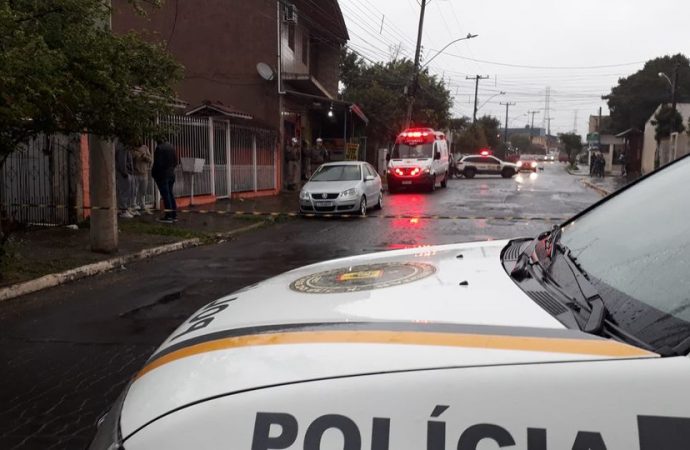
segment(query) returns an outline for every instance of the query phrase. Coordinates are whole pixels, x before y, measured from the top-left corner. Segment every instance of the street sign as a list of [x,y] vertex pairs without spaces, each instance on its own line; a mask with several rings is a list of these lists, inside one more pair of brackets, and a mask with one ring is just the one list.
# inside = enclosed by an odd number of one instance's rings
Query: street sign
[[358,160],[359,156],[359,144],[355,143],[347,143],[346,146],[346,160],[350,160],[354,161]]
[[594,132],[592,133],[588,133],[587,136],[587,143],[591,144],[598,143],[599,141],[599,137],[600,137],[598,132]]

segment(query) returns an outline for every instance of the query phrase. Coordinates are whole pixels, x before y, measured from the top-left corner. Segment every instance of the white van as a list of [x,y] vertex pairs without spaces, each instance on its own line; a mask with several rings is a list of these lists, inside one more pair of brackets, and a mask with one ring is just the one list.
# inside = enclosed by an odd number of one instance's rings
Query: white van
[[394,147],[388,159],[387,177],[388,191],[393,193],[405,187],[422,187],[430,191],[434,191],[438,182],[445,189],[449,176],[449,153],[448,144],[444,133],[436,131],[430,128],[410,128],[399,134]]

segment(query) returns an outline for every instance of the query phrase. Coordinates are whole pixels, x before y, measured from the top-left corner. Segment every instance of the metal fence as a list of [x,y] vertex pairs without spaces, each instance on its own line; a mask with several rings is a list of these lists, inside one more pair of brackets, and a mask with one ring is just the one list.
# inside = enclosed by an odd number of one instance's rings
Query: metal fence
[[[232,124],[223,120],[184,116],[167,116],[160,119],[161,124],[170,130],[170,141],[181,158],[187,157],[204,159],[203,170],[195,175],[183,171],[181,166],[176,169],[175,197],[185,197],[192,195],[192,182],[194,195],[213,195],[219,198],[228,198],[232,193],[276,189],[277,135],[275,131]],[[32,140],[19,150],[8,157],[0,172],[0,204],[4,216],[19,223],[59,225],[77,222],[82,189],[81,152],[86,150],[79,146],[79,135],[70,137],[62,136],[41,137]],[[157,199],[155,184],[150,180],[146,197],[147,203],[155,203]],[[155,145],[152,139],[149,148],[154,149]]]
[[203,171],[195,174],[184,172],[181,166],[176,170],[175,197],[191,196],[193,183],[193,195],[213,195],[219,198],[228,198],[232,193],[276,189],[277,135],[274,131],[237,125],[219,119],[182,116],[167,116],[161,119],[161,124],[172,131],[170,141],[175,148],[180,158],[199,158],[204,160]]
[[18,223],[59,225],[75,221],[75,211],[67,205],[73,204],[76,187],[77,167],[76,161],[79,154],[79,145],[75,139],[64,136],[42,136],[32,140],[8,157],[0,173],[0,202],[5,217]]

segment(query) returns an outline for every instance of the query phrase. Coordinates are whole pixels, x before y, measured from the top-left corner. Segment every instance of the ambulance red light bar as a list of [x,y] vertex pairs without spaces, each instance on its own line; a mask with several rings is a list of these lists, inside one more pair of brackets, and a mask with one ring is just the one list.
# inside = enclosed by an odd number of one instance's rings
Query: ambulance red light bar
[[401,132],[398,136],[398,142],[409,142],[422,143],[433,142],[435,139],[434,130],[427,128],[411,128]]

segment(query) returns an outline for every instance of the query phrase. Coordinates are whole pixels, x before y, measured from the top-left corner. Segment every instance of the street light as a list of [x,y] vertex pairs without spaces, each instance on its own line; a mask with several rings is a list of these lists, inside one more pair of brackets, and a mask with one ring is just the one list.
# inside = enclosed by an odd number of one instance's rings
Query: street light
[[678,71],[680,64],[676,63],[674,67],[673,82],[669,76],[662,72],[659,72],[658,75],[661,78],[665,79],[669,84],[671,88],[671,97],[672,109],[676,112],[676,89],[678,78]]
[[420,68],[420,70],[424,68],[434,59],[438,56],[447,48],[451,45],[457,42],[474,38],[478,36],[478,34],[473,35],[469,32],[465,37],[454,40],[450,42],[446,45],[440,50],[423,65]]
[[484,106],[492,99],[497,96],[507,94],[503,91],[498,92],[500,93],[495,94],[487,99],[484,103],[477,108],[477,112],[478,111]]

